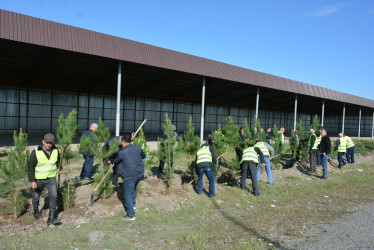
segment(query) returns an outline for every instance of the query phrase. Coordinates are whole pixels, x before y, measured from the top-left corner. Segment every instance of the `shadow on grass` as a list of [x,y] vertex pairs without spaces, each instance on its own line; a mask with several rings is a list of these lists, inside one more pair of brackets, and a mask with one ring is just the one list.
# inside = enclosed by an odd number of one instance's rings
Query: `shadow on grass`
[[214,206],[223,216],[225,218],[238,226],[239,226],[258,239],[261,239],[265,241],[266,243],[271,244],[277,248],[286,250],[288,248],[283,247],[280,243],[258,233],[255,229],[249,226],[238,220],[232,216],[223,209],[218,205],[215,198],[211,198],[211,200]]
[[310,176],[311,174],[310,175],[308,166],[303,163],[299,161],[298,163],[297,161],[297,164],[296,169],[303,174],[306,175]]

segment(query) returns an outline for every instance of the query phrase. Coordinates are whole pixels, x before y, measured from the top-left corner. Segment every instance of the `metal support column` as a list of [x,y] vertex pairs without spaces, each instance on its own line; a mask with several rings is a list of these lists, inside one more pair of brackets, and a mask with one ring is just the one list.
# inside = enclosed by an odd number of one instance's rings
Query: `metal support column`
[[117,88],[117,102],[116,119],[116,130],[115,135],[118,136],[119,136],[120,132],[120,113],[121,95],[121,87],[122,69],[122,65],[120,61],[118,63],[118,71]]
[[323,128],[324,124],[324,116],[325,102],[326,101],[322,100],[322,108],[321,121],[321,125]]
[[294,114],[294,131],[296,131],[297,117],[297,95],[295,95],[295,99]]
[[374,113],[373,111],[373,115],[372,126],[372,135],[371,136],[373,141],[374,137]]
[[255,117],[258,118],[258,114],[259,104],[259,87],[257,87],[256,103],[256,110]]
[[343,111],[342,126],[342,131],[341,131],[344,135],[344,131],[345,119],[345,103],[343,107]]
[[360,139],[361,125],[361,108],[360,106],[359,115],[359,119],[358,134],[358,139]]
[[202,95],[201,112],[201,116],[200,133],[200,138],[201,146],[203,143],[204,127],[204,119],[205,103],[205,77],[203,78],[202,89]]

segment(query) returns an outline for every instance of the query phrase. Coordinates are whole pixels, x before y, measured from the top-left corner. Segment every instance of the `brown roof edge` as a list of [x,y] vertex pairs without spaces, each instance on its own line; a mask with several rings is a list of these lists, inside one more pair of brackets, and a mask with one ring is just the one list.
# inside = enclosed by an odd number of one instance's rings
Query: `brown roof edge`
[[333,90],[304,83],[224,63],[163,48],[105,34],[33,17],[4,10],[0,10],[0,38],[70,51],[89,54],[124,61],[126,61],[178,71],[253,85],[321,98],[372,108],[374,108],[374,100],[360,97]]

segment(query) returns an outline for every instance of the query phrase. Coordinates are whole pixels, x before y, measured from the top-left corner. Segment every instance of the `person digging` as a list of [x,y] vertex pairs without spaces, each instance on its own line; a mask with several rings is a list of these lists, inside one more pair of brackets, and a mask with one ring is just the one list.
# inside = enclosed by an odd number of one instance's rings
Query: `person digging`
[[49,211],[49,216],[47,222],[48,225],[58,225],[62,224],[60,220],[57,219],[56,205],[57,195],[57,190],[56,175],[59,175],[63,172],[58,170],[57,166],[59,165],[60,157],[59,152],[57,148],[54,144],[55,138],[52,133],[45,134],[41,144],[32,151],[28,167],[28,177],[30,185],[33,190],[33,194],[32,203],[34,211],[34,218],[38,220],[42,218],[39,209],[39,199],[42,192],[46,187],[48,191]]

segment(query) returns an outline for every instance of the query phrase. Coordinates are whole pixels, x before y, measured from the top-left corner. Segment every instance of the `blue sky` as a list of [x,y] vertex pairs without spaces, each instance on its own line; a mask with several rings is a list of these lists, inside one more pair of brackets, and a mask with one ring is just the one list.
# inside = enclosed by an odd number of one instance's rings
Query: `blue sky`
[[327,0],[241,0],[149,0],[145,1],[123,0],[92,1],[82,0],[0,0],[0,8],[79,27],[134,40],[247,68],[312,84],[368,98],[374,99],[374,0],[331,1]]

